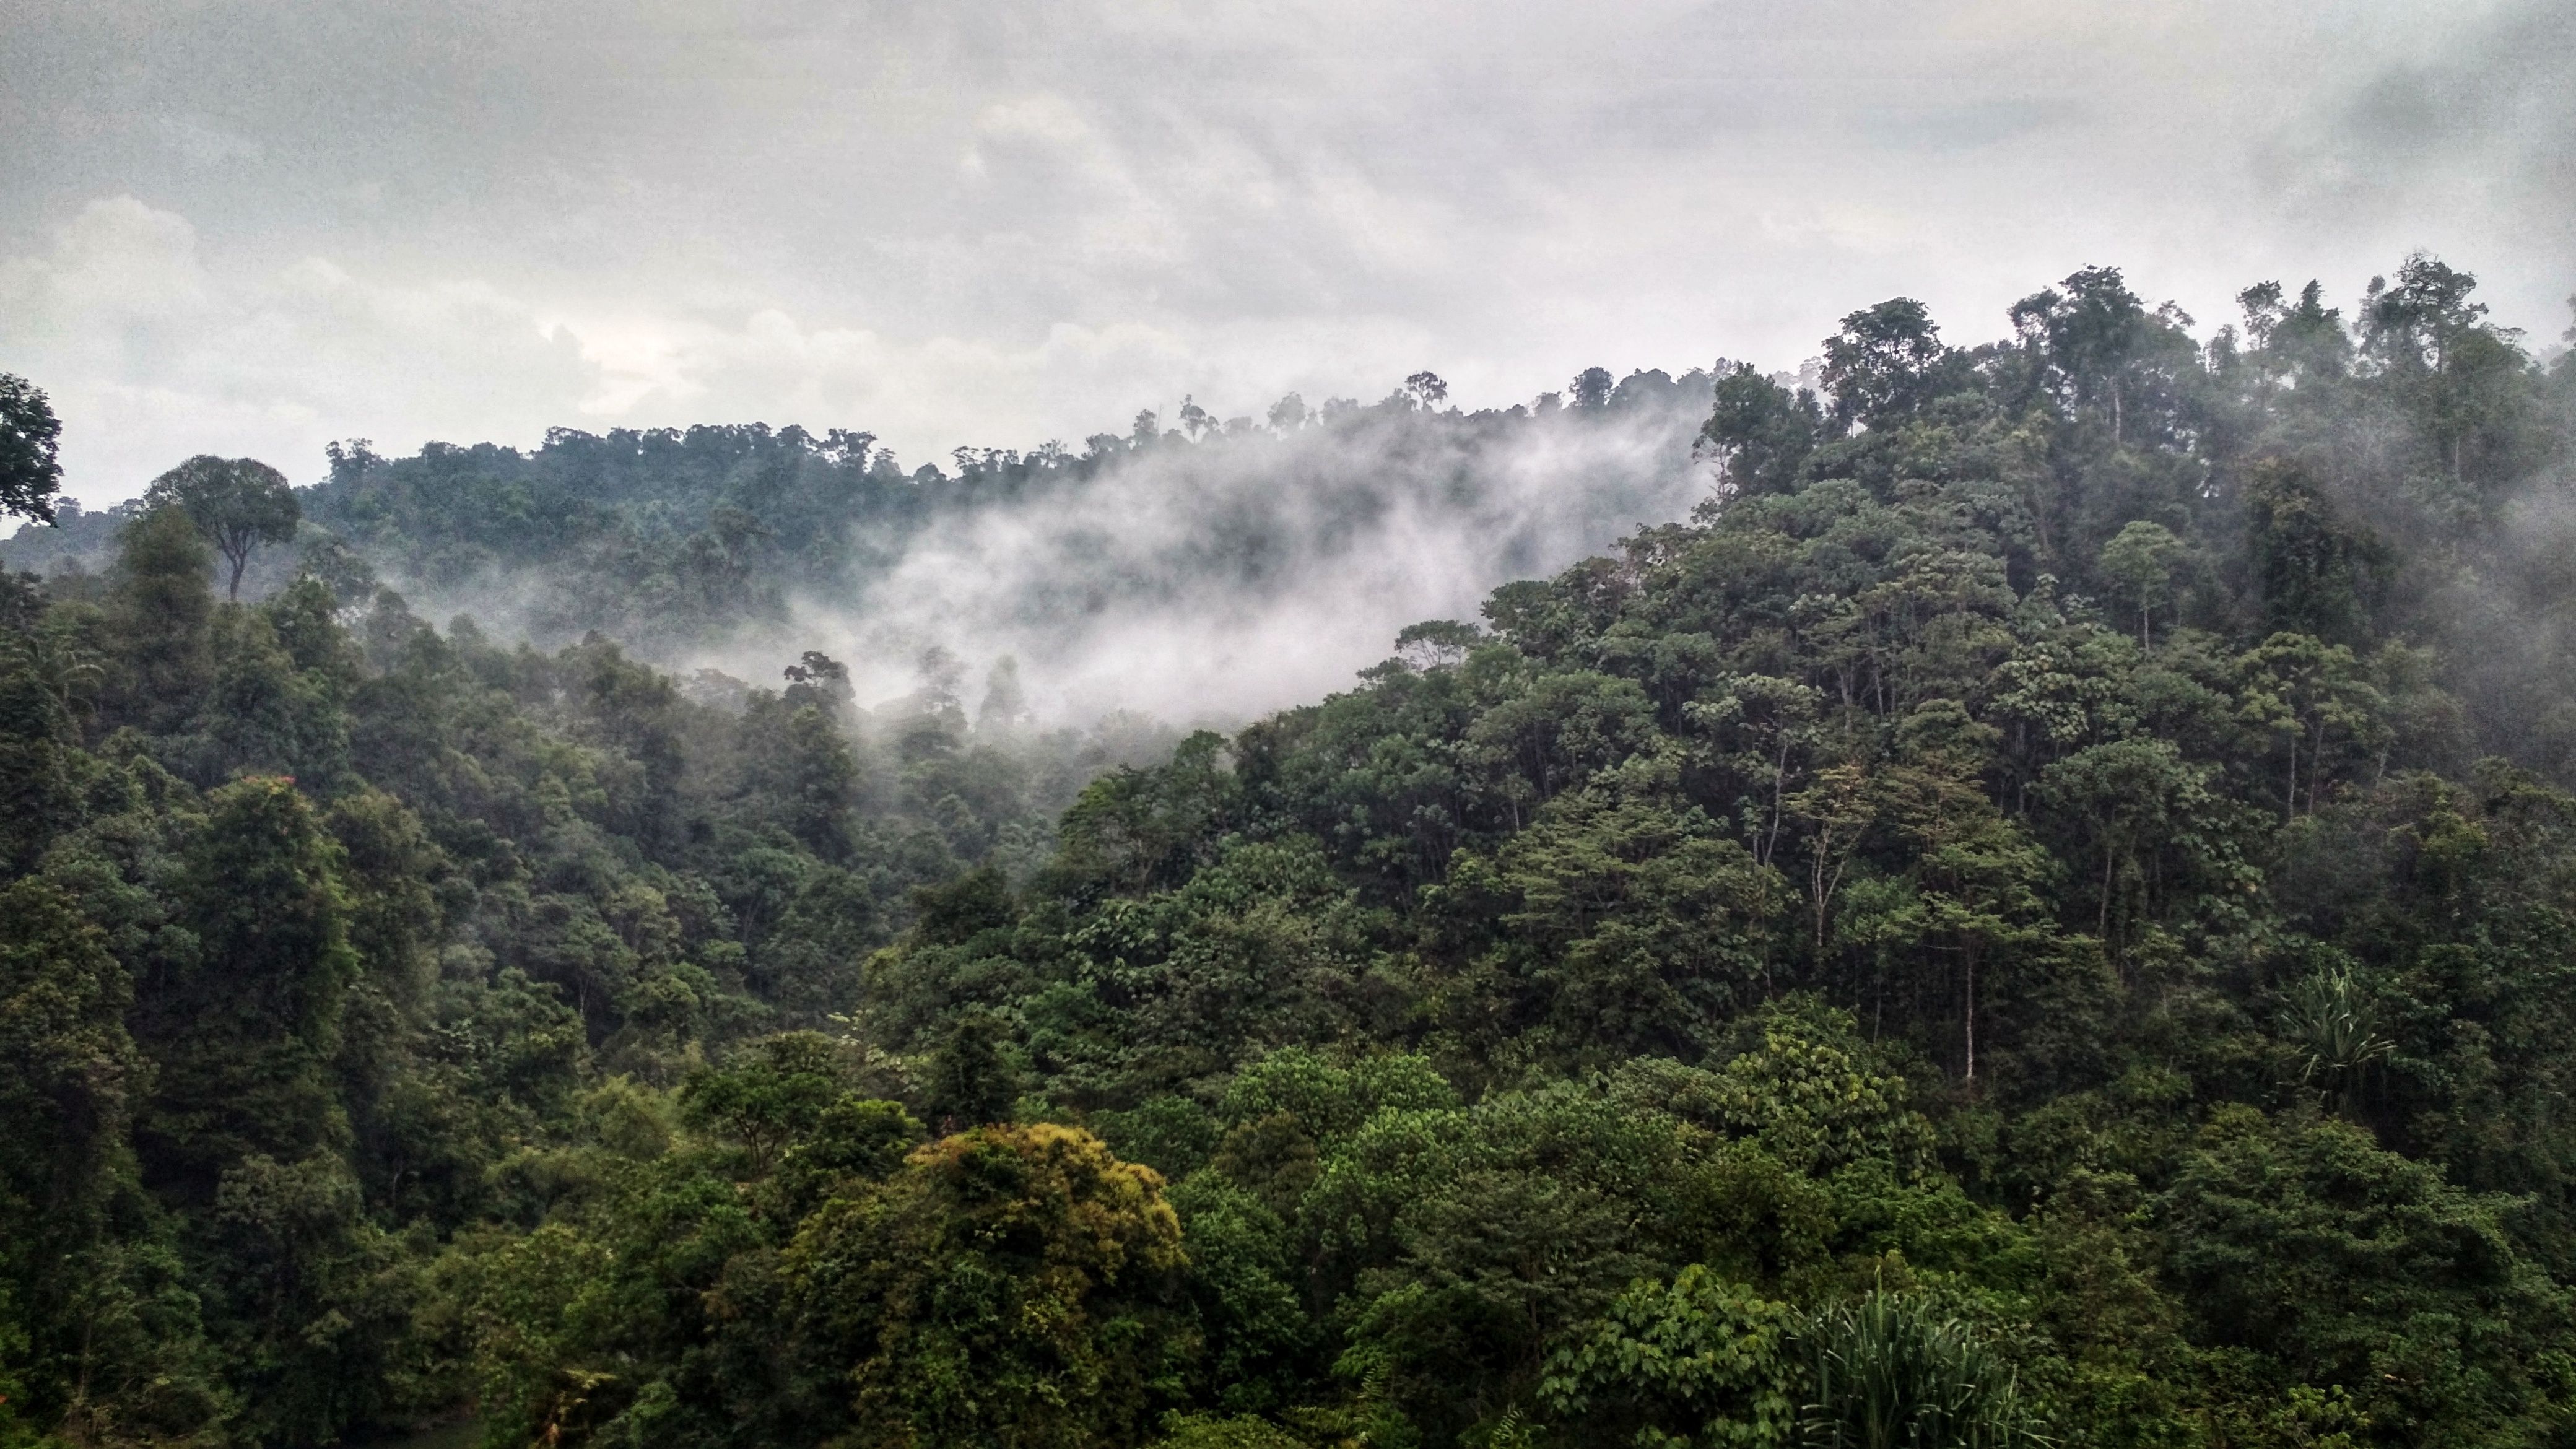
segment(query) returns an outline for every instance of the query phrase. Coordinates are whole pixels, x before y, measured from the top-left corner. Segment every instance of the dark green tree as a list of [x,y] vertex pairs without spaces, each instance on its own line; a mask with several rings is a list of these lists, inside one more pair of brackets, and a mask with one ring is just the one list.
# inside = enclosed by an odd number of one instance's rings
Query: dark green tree
[[803,1226],[786,1257],[804,1350],[839,1368],[851,1390],[859,1443],[1010,1443],[1033,1449],[1083,1449],[1133,1443],[1197,1349],[1181,1298],[1182,1233],[1156,1173],[1119,1160],[1087,1133],[1050,1124],[979,1128],[926,1147],[886,1183],[829,1203]]
[[1832,400],[1832,417],[1845,428],[1855,423],[1878,427],[1927,400],[1936,385],[1937,369],[1947,352],[1926,306],[1913,298],[1898,297],[1843,317],[1840,332],[1825,341],[1823,383]]
[[58,458],[60,426],[45,392],[22,377],[0,372],[0,516],[19,515],[50,524],[56,521],[53,499],[60,487],[61,470]]
[[106,687],[111,719],[162,732],[180,728],[194,715],[210,678],[211,554],[193,524],[181,510],[166,507],[152,510],[130,523],[119,537],[119,554],[108,604],[105,639],[113,660]]
[[741,1059],[725,1068],[700,1068],[682,1084],[679,1101],[691,1120],[715,1128],[742,1144],[751,1176],[765,1175],[786,1143],[810,1135],[841,1094],[832,1045],[817,1033],[784,1033],[742,1053]]
[[2311,634],[2331,642],[2348,643],[2360,637],[2390,561],[2387,547],[2366,524],[2350,521],[2318,479],[2295,461],[2275,458],[2257,464],[2246,481],[2246,511],[2252,535],[2251,554],[2264,615],[2273,630]]
[[969,1013],[959,1017],[933,1058],[926,1105],[931,1121],[944,1133],[1009,1120],[1019,1092],[1018,1075],[1003,1051],[1004,1025],[989,1013]]
[[251,554],[262,543],[282,544],[292,540],[302,511],[284,476],[265,464],[249,458],[228,459],[198,454],[156,479],[145,493],[146,507],[174,506],[184,511],[229,563],[228,598],[238,598],[240,583]]
[[331,1068],[340,1043],[341,1009],[360,966],[348,940],[347,899],[337,877],[340,853],[306,799],[283,778],[248,778],[209,795],[206,816],[186,846],[173,904],[194,946],[140,985],[142,1036],[162,1069],[140,1133],[145,1163],[154,1183],[184,1201],[211,1202],[219,1177],[253,1154],[289,1164],[345,1147],[348,1128]]
[[1681,1444],[1781,1449],[1796,1442],[1799,1380],[1790,1354],[1794,1320],[1787,1308],[1720,1279],[1703,1265],[1692,1265],[1668,1284],[1641,1280],[1615,1300],[1589,1332],[1552,1355],[1538,1395],[1548,1414],[1562,1422],[1568,1443],[1609,1446]]
[[1778,493],[1791,491],[1799,468],[1814,448],[1821,425],[1821,414],[1813,394],[1802,390],[1795,395],[1761,375],[1750,363],[1739,363],[1719,376],[1714,392],[1715,406],[1700,438],[1715,452],[1728,484],[1739,493]]
[[2550,1389],[2533,1377],[2535,1345],[2566,1333],[2571,1305],[2566,1292],[2526,1257],[2509,1226],[2511,1203],[2469,1193],[2446,1181],[2439,1168],[2379,1149],[2362,1130],[2337,1121],[2273,1122],[2242,1106],[2223,1109],[2200,1135],[2160,1208],[2175,1244],[2171,1261],[2202,1342],[2251,1350],[2272,1365],[2275,1383],[2340,1389],[2368,1416],[2389,1426],[2452,1425],[2455,1443],[2491,1442]]

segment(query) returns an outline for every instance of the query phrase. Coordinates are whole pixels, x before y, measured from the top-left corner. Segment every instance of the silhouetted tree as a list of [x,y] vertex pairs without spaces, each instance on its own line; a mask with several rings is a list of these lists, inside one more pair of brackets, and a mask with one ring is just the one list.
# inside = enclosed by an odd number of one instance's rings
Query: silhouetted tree
[[293,539],[301,508],[282,474],[253,459],[225,459],[198,454],[156,479],[144,496],[148,506],[174,505],[185,512],[229,563],[228,598],[236,598],[250,554],[262,543],[284,543]]
[[45,392],[18,376],[0,372],[0,515],[22,515],[50,524],[56,520],[52,501],[59,488],[61,473],[58,457],[60,426]]

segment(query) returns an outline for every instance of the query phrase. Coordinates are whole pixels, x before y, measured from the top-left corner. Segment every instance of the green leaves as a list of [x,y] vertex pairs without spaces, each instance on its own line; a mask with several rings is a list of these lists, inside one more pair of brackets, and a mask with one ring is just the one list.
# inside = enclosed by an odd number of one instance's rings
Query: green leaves
[[715,1127],[742,1144],[749,1176],[765,1175],[785,1142],[811,1134],[843,1093],[832,1044],[818,1033],[784,1033],[745,1051],[735,1063],[723,1069],[700,1068],[681,1085],[679,1100],[686,1117],[695,1124]]
[[828,1204],[803,1226],[785,1258],[801,1327],[814,1352],[847,1366],[858,1433],[868,1442],[1010,1442],[1038,1449],[1069,1449],[1132,1442],[1197,1347],[1177,1306],[1177,1276],[1185,1264],[1180,1227],[1154,1172],[1119,1161],[1087,1133],[1043,1124],[966,1132],[917,1151],[902,1172],[880,1187]]
[[19,515],[45,523],[54,523],[53,499],[60,485],[61,470],[58,458],[60,426],[45,392],[22,377],[0,372],[0,516]]
[[1640,1053],[1699,1056],[1717,1045],[1729,1020],[1759,999],[1770,979],[1788,889],[1778,873],[1756,865],[1747,847],[1722,835],[1699,810],[1614,786],[1559,797],[1490,862],[1463,860],[1450,889],[1494,897],[1500,943],[1483,962],[1486,999],[1468,998],[1459,1006],[1532,1032],[1536,1049],[1564,1064],[1605,1062]]
[[139,1033],[163,1068],[143,1127],[146,1170],[192,1196],[211,1196],[218,1176],[241,1158],[257,1153],[292,1161],[344,1142],[348,1125],[329,1070],[340,1043],[342,1007],[361,966],[348,941],[348,903],[338,879],[339,851],[303,795],[285,779],[251,777],[208,796],[208,814],[187,843],[177,888],[178,920],[194,938],[193,962],[145,985]]
[[1597,1323],[1552,1355],[1536,1391],[1539,1404],[1566,1426],[1572,1443],[1650,1449],[1781,1449],[1795,1442],[1797,1416],[1791,1342],[1796,1322],[1786,1305],[1762,1299],[1694,1264],[1667,1284],[1641,1279],[1611,1303]]
[[2048,1444],[2011,1368],[1955,1320],[1939,1319],[1921,1299],[1876,1290],[1821,1315],[1802,1335],[1813,1356],[1813,1398],[1804,1411],[1805,1442],[1819,1449],[2031,1449]]
[[2377,1031],[2377,1008],[2347,968],[2327,968],[2304,977],[2288,991],[2280,1023],[2284,1035],[2302,1055],[2301,1081],[2327,1094],[2338,1105],[2348,1101],[2366,1071],[2393,1053],[2395,1044]]
[[2172,1247],[2170,1261],[2203,1342],[2247,1349],[2268,1356],[2291,1382],[2343,1385],[2365,1414],[2391,1422],[2451,1424],[2462,1442],[2483,1442],[2555,1391],[2538,1350],[2573,1322],[2568,1292],[2525,1255],[2508,1226],[2517,1209],[2510,1200],[2464,1192],[2434,1167],[2379,1149],[2362,1130],[2338,1121],[2272,1123],[2245,1107],[2217,1112],[2160,1207]]
[[2169,601],[2179,569],[2189,553],[2183,541],[2163,525],[2143,520],[2129,521],[2103,548],[2098,562],[2102,575],[2120,589],[2139,615],[2139,642],[2142,650],[2152,650],[2152,624],[2155,613]]
[[224,459],[198,454],[155,479],[144,498],[147,508],[176,507],[188,516],[229,563],[228,597],[238,599],[241,580],[251,552],[262,543],[281,544],[292,540],[302,510],[282,473],[254,459]]

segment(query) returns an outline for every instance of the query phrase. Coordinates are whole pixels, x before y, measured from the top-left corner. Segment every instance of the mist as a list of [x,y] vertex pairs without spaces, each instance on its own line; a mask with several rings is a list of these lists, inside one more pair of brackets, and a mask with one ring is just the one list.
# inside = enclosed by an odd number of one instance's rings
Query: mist
[[791,645],[822,648],[851,662],[862,696],[900,691],[925,650],[941,649],[978,670],[1012,658],[1039,718],[1081,722],[1124,707],[1183,723],[1231,724],[1350,685],[1356,671],[1387,656],[1398,629],[1428,618],[1472,619],[1485,594],[1504,581],[1549,575],[1643,525],[1681,518],[1712,482],[1691,447],[1707,407],[1704,377],[1598,413],[1431,415],[1371,408],[1282,433],[1254,430],[1138,449],[1078,482],[1049,480],[1015,502],[947,515],[904,542],[893,565],[846,592],[815,590],[791,597],[788,621],[689,662],[724,667]]
[[[1260,424],[1245,415],[1222,422],[1190,402],[1167,429],[1150,412],[1075,449],[957,450],[949,467],[906,468],[866,433],[744,426],[598,436],[558,429],[539,450],[433,444],[411,458],[384,459],[361,441],[335,446],[332,478],[301,489],[306,520],[297,543],[256,557],[244,592],[264,596],[306,571],[329,581],[352,610],[389,588],[421,620],[471,619],[485,636],[551,651],[597,634],[723,698],[779,681],[782,667],[813,649],[848,667],[858,703],[902,709],[924,688],[968,696],[1009,660],[1027,724],[1085,728],[1115,713],[1222,728],[1355,684],[1357,672],[1387,657],[1401,628],[1429,619],[1471,620],[1495,586],[1554,573],[1643,526],[1683,519],[1712,490],[1713,467],[1694,452],[1713,394],[1711,374],[1591,371],[1589,396],[1471,412],[1444,405],[1440,381],[1425,374],[1376,404],[1284,398]],[[106,569],[130,504],[0,543],[0,563],[51,572]]]

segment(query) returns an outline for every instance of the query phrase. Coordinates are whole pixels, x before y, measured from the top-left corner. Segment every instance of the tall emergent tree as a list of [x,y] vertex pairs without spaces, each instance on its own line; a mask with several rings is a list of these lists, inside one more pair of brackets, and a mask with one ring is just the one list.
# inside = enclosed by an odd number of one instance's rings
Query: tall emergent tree
[[60,426],[45,392],[22,377],[0,372],[0,515],[19,514],[49,524],[54,523],[53,497],[59,489],[61,471],[57,456]]
[[156,479],[144,496],[148,505],[176,504],[194,521],[230,564],[228,598],[236,599],[249,556],[261,542],[284,543],[293,539],[301,510],[286,479],[276,469],[252,459],[225,459],[198,454]]

